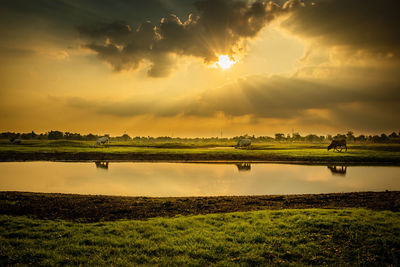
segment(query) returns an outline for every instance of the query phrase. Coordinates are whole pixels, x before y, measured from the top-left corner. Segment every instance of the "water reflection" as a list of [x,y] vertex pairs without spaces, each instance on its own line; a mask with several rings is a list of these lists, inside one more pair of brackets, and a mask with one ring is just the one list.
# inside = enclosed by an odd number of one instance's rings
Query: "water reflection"
[[96,168],[107,170],[108,170],[109,162],[107,161],[95,161]]
[[251,164],[248,162],[240,162],[242,163],[238,163],[234,164],[237,166],[239,172],[247,171],[251,171]]
[[346,176],[347,170],[347,166],[341,165],[329,165],[327,166],[329,170],[330,170],[332,175],[342,176]]
[[[139,162],[112,162],[112,169],[107,161],[94,162],[97,168],[93,168],[93,162],[68,163],[64,162],[0,162],[0,191],[20,191],[58,193],[94,194],[165,197],[176,196],[256,195],[273,194],[309,194],[343,192],[371,191],[400,190],[400,167],[370,166],[353,166],[349,168],[342,166],[325,166],[263,163],[251,163],[251,172],[249,162],[234,164],[161,163]],[[331,174],[346,175],[346,179],[339,179]],[[99,169],[108,171],[98,171]]]

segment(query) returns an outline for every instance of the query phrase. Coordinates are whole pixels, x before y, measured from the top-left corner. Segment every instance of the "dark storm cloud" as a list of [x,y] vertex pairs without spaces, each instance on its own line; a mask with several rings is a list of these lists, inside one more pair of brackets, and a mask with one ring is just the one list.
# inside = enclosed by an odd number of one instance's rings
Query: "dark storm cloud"
[[2,0],[0,10],[0,35],[2,38],[2,47],[10,48],[17,47],[24,47],[24,49],[31,49],[31,43],[26,40],[43,41],[44,37],[48,43],[55,44],[66,47],[74,45],[78,36],[76,29],[76,25],[83,25],[100,23],[109,24],[115,21],[123,20],[130,24],[138,24],[148,19],[156,21],[171,12],[181,15],[187,14],[193,8],[192,1],[168,0],[154,0],[138,1],[116,0],[37,0],[33,1],[29,0]]
[[93,25],[83,25],[78,27],[82,36],[86,41],[86,47],[96,52],[100,58],[111,64],[116,71],[124,69],[135,69],[144,60],[149,60],[152,64],[148,74],[155,77],[167,75],[174,61],[169,60],[168,54],[186,55],[202,58],[206,62],[214,61],[221,54],[233,55],[243,48],[239,43],[244,39],[253,37],[269,22],[281,13],[293,8],[298,1],[291,1],[283,7],[271,2],[261,1],[250,4],[244,1],[214,0],[201,0],[194,3],[197,12],[189,14],[188,18],[182,21],[177,15],[172,14],[161,19],[160,24],[154,25],[150,22],[146,22],[135,27],[123,22],[116,22],[111,24]]
[[315,4],[307,3],[304,8],[297,9],[292,14],[282,25],[293,33],[302,37],[314,38],[318,43],[333,46],[337,46],[353,50],[363,50],[374,53],[400,53],[400,2],[397,0],[346,0],[317,0]]
[[[1,15],[0,20],[5,21],[19,23],[29,26],[27,23],[34,23],[40,20],[50,27],[60,27],[64,26],[73,29],[77,24],[105,22],[106,23],[121,20],[127,21],[129,23],[140,23],[147,19],[159,19],[171,12],[181,15],[186,14],[192,7],[193,1],[163,0],[130,1],[124,0],[37,0],[33,1],[29,0],[2,0],[0,11]],[[15,25],[8,23],[8,27],[12,29]]]

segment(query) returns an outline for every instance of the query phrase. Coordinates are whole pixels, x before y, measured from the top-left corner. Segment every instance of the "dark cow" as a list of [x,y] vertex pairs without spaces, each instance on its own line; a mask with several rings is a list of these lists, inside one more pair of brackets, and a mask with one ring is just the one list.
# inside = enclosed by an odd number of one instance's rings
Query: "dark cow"
[[330,165],[332,166],[327,166],[330,170],[332,174],[333,175],[346,176],[347,168],[347,166],[340,166]]
[[95,161],[96,167],[97,168],[108,170],[108,168],[109,162],[107,161],[103,161],[105,162],[101,161]]
[[331,148],[332,149],[335,151],[339,152],[343,150],[344,148],[347,153],[347,149],[346,140],[333,140],[329,146],[328,147],[328,152]]

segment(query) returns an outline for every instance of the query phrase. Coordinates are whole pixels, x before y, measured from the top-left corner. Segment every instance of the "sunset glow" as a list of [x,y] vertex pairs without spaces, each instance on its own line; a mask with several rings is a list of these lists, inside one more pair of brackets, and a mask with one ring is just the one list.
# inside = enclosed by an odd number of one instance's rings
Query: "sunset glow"
[[[221,136],[233,136],[245,134],[270,135],[294,132],[324,134],[352,131],[367,134],[398,131],[400,127],[398,116],[400,109],[400,78],[397,74],[400,67],[399,21],[396,1],[386,0],[384,6],[377,1],[358,2],[341,0],[291,1],[204,0],[142,1],[57,1],[49,7],[48,0],[28,1],[6,0],[0,12],[0,33],[2,37],[0,48],[0,131],[45,132],[52,130],[119,135],[125,132],[131,136]],[[383,6],[386,12],[374,12]]]
[[236,61],[231,60],[229,56],[225,55],[219,55],[217,64],[222,70],[228,69],[236,63]]

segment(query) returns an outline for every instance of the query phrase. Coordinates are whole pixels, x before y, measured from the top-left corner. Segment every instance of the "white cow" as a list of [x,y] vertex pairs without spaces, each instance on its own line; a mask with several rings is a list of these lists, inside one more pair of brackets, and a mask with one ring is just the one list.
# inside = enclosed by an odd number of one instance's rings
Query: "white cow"
[[109,142],[109,138],[108,136],[104,136],[102,137],[101,137],[97,139],[95,145],[94,143],[94,147],[96,147],[100,145],[104,145],[104,144]]
[[251,143],[251,140],[249,139],[240,139],[235,147],[236,148],[246,147],[250,147]]

